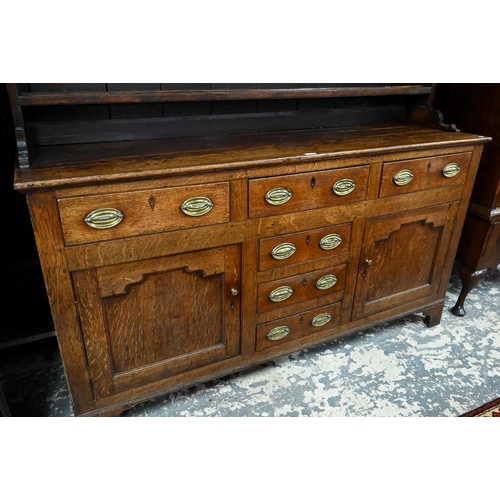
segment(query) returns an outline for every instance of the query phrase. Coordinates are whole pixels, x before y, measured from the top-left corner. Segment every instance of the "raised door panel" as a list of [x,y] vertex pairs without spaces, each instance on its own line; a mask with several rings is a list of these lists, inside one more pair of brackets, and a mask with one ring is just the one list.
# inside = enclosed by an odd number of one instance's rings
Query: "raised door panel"
[[233,296],[232,290],[240,290],[240,246],[228,247],[76,272],[73,276],[92,382],[96,399],[105,397],[238,355],[240,351],[240,312],[239,295]]
[[353,321],[416,300],[435,295],[438,291],[458,205],[454,203],[390,216],[371,219],[366,221],[358,275],[353,314]]

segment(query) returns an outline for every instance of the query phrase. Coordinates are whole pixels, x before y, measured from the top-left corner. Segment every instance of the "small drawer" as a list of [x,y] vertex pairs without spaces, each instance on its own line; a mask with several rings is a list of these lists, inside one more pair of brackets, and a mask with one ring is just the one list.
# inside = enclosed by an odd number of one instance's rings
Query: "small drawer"
[[258,351],[284,343],[338,326],[340,318],[341,302],[338,302],[329,306],[323,307],[257,326],[256,335],[256,350]]
[[320,171],[249,180],[249,218],[256,218],[276,215],[361,201],[365,200],[369,168],[368,166],[345,168],[324,171]]
[[332,267],[319,270],[265,283],[258,285],[258,312],[264,312],[312,299],[338,292],[343,290],[344,286],[346,270],[346,264],[338,266]]
[[260,240],[260,248],[259,269],[262,271],[317,259],[325,258],[347,252],[349,251],[350,240],[351,236],[351,223],[308,231],[307,231],[276,237],[264,239]]
[[66,245],[74,245],[134,236],[224,223],[228,222],[230,218],[229,182],[168,188],[59,199],[58,203]]
[[397,161],[384,163],[379,197],[388,197],[408,193],[460,184],[464,183],[466,179],[471,155],[470,153],[456,154],[410,160]]

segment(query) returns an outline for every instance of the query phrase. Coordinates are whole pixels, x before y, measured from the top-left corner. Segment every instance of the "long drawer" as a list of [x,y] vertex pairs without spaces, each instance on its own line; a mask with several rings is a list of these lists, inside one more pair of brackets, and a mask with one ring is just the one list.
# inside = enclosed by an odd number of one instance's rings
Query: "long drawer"
[[278,215],[285,213],[295,212],[362,201],[366,198],[366,193],[369,169],[368,165],[359,167],[343,168],[326,171],[321,171],[249,180],[249,218],[254,218]]
[[59,199],[58,203],[65,241],[67,245],[74,245],[160,232],[225,223],[230,219],[229,182],[221,182],[211,184],[187,186],[77,197]]

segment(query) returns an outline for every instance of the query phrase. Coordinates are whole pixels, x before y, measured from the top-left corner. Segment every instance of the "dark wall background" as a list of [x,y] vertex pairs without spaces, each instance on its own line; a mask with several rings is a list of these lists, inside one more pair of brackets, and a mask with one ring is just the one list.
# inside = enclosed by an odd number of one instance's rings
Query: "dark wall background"
[[0,325],[0,347],[18,343],[53,330],[53,326],[49,307],[26,202],[23,194],[16,192],[13,188],[13,176],[16,151],[14,131],[5,83],[0,85],[0,183],[2,206],[2,215],[0,219],[2,239],[2,257],[0,261],[0,271],[3,283],[2,310]]

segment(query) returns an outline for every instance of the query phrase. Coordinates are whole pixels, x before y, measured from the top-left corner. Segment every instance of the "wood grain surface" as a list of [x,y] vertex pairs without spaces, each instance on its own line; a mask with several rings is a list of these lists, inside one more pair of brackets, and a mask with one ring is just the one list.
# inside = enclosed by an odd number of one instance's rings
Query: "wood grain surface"
[[[88,356],[88,361],[96,397],[101,398],[141,385],[158,377],[166,377],[235,356],[240,352],[240,298],[231,294],[231,289],[240,290],[240,272],[241,252],[239,247],[230,247],[186,256],[184,262],[179,258],[164,259],[150,265],[150,274],[145,274],[142,280],[133,283],[120,294],[102,298],[94,292],[99,288],[98,271],[94,269],[73,273],[77,299]],[[126,276],[123,266],[106,269],[108,275],[115,271],[115,282]],[[207,276],[205,269],[215,273]],[[104,289],[101,295],[109,295]],[[195,258],[199,261],[192,265]]]
[[[328,306],[308,311],[303,313],[281,319],[258,326],[256,336],[256,350],[260,351],[267,348],[286,343],[299,338],[307,336],[313,333],[317,333],[323,330],[329,330],[338,325],[340,317],[340,302]],[[271,340],[266,336],[272,329],[281,326],[288,326],[291,332],[285,337],[279,340]],[[314,326],[310,323],[317,315],[327,313],[331,315],[331,320],[323,326]]]
[[[351,231],[351,224],[345,224],[337,226],[331,226],[315,230],[294,233],[283,236],[261,239],[259,245],[259,270],[263,271],[276,268],[313,260],[325,258],[344,253],[349,251]],[[282,260],[278,260],[272,256],[272,251],[279,245],[285,244],[284,243],[292,244],[296,249],[292,255]],[[325,249],[320,246],[321,240],[329,235],[338,235],[341,241],[334,249]]]
[[353,319],[358,319],[389,308],[396,302],[401,303],[410,302],[426,296],[432,296],[437,293],[442,280],[442,271],[453,227],[453,219],[449,217],[449,211],[456,213],[457,204],[407,212],[403,214],[366,220],[365,230],[358,273],[358,281],[356,291],[356,298],[353,311]]
[[[77,414],[112,414],[143,400],[358,331],[412,312],[423,311],[428,327],[439,323],[446,287],[485,137],[400,123],[391,125],[245,134],[100,143],[41,146],[33,150],[35,169],[16,171],[16,187],[27,190],[58,334]],[[109,230],[93,230],[82,221],[88,213],[100,207],[115,207],[125,214],[123,221]],[[178,207],[189,197],[207,196],[215,203],[211,211],[200,217],[186,217]],[[284,205],[272,206],[264,198],[273,187],[287,187],[293,197]],[[354,179],[357,188],[350,194],[339,197],[331,188],[338,179]],[[280,243],[293,243],[297,249],[292,256],[279,262],[270,253]],[[394,174],[405,168],[414,170],[414,181],[401,189],[393,183]],[[339,234],[342,242],[333,250],[323,250],[318,244],[326,234]],[[278,287],[290,287],[293,295],[281,302],[270,301],[269,294]],[[291,333],[275,342],[266,337],[271,328],[286,324]],[[442,167],[451,162],[460,163],[460,174],[450,180],[442,176]],[[220,101],[217,110],[228,115],[244,108],[242,103]],[[324,291],[317,288],[318,279],[333,274],[338,278],[334,286]],[[331,321],[317,328],[310,321],[323,311],[332,314]],[[187,111],[160,100],[147,105],[164,107],[174,114]],[[204,92],[208,89],[173,89],[165,92]],[[421,115],[435,124],[436,114],[429,111]],[[303,101],[302,108],[314,112],[315,103]],[[242,90],[220,86],[227,96]],[[245,105],[257,111],[257,104],[250,97]],[[347,100],[339,110],[352,112]],[[36,126],[40,134],[53,126]],[[418,95],[410,102],[421,108]],[[129,134],[128,124],[118,133]],[[59,121],[57,134],[65,132]],[[139,105],[128,99],[123,105]]]
[[[484,143],[487,139],[470,134],[445,132],[413,125],[349,127],[340,130],[328,129],[252,134],[212,136],[203,138],[179,138],[166,141],[125,141],[116,143],[57,146],[32,149],[32,168],[16,171],[15,184],[17,189],[26,190],[89,183],[98,183],[156,177],[165,175],[197,173],[208,171],[275,165],[291,162],[306,162],[398,151],[412,151],[437,147],[450,147]],[[304,154],[311,152],[318,153],[312,157]]]
[[[416,160],[408,160],[384,163],[383,167],[382,178],[380,189],[380,197],[390,196],[436,188],[451,185],[464,183],[466,179],[471,155],[469,154],[446,155],[437,157],[424,158]],[[407,184],[402,186],[398,185],[394,182],[394,176],[399,172],[404,170],[410,170],[413,174],[413,179]],[[459,166],[460,170],[454,177],[448,178],[442,174],[444,167],[454,162]]]
[[315,88],[279,89],[249,88],[249,84],[243,84],[247,88],[200,90],[162,90],[138,91],[78,92],[65,92],[50,93],[36,92],[19,94],[18,99],[21,106],[37,106],[102,103],[140,103],[157,102],[235,100],[258,99],[284,99],[365,96],[430,94],[431,88],[423,85],[409,85],[374,87]]
[[[365,199],[369,169],[368,165],[346,169],[338,169],[330,171],[322,171],[310,173],[250,180],[249,185],[249,196],[250,202],[249,214],[250,218],[270,216],[335,205],[343,205]],[[276,188],[287,188],[292,194],[291,199],[283,205],[272,205],[267,202],[265,197],[268,192]],[[342,179],[347,179],[355,183],[355,188],[351,193],[342,196],[335,193],[332,189],[336,183]]]
[[[346,265],[334,266],[336,267],[322,269],[312,272],[281,279],[266,283],[259,284],[258,289],[258,311],[263,312],[268,311],[322,296],[342,291],[344,287],[346,269]],[[289,287],[293,290],[293,294],[289,298],[282,302],[272,302],[269,298],[270,293],[278,288],[284,286]],[[318,280],[328,275],[332,275],[336,276],[337,280],[336,284],[327,290],[321,290],[316,287]]]
[[[148,234],[229,222],[230,216],[229,182],[212,184],[119,193],[104,195],[67,198],[60,199],[58,203],[66,244],[71,245],[116,239],[144,234]],[[103,208],[111,208],[119,210],[124,216],[123,221],[114,227],[103,229],[96,229],[85,223],[86,216],[95,210]],[[182,204],[189,199],[200,196],[209,198],[213,204],[213,208],[206,214],[194,217],[184,214],[181,209]]]

